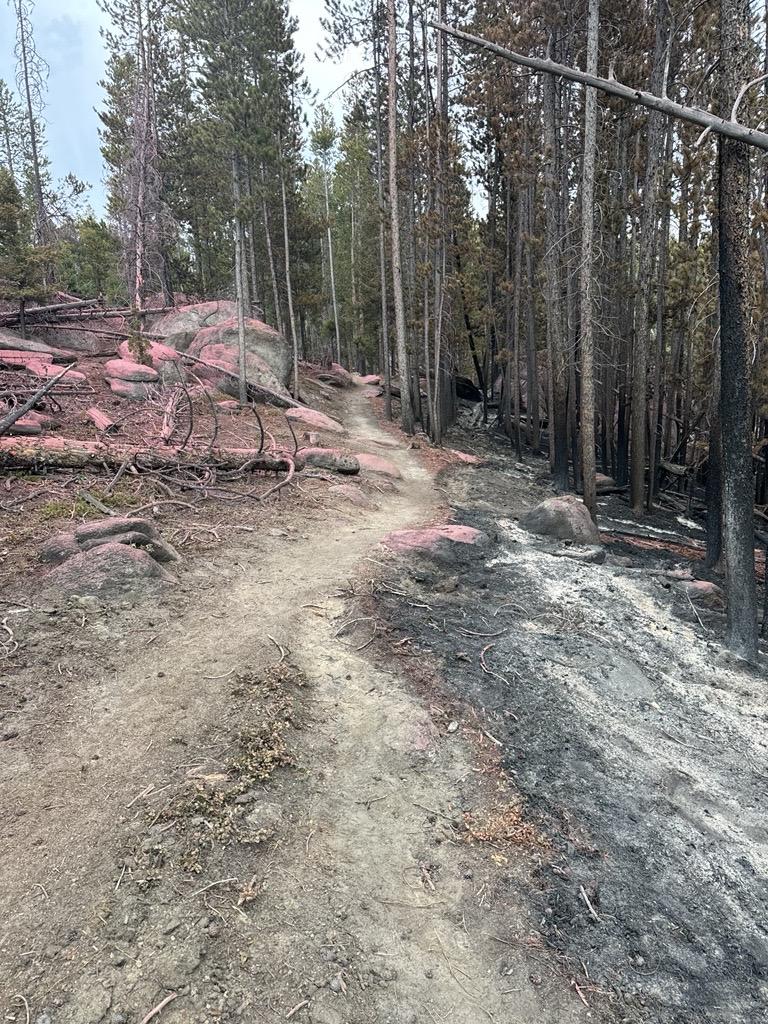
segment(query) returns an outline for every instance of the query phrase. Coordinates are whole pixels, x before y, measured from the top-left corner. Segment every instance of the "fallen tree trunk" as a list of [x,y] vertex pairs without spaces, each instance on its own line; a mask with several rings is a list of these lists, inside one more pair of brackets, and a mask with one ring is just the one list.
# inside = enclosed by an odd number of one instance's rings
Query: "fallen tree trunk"
[[295,460],[279,453],[260,453],[254,449],[223,448],[215,450],[171,447],[140,447],[66,438],[0,437],[0,467],[42,467],[84,469],[120,468],[125,463],[137,463],[144,469],[159,469],[186,466],[205,465],[224,470],[239,470],[245,467],[251,471],[289,472]]
[[[24,318],[27,320],[31,317],[53,314],[66,310],[80,309],[92,306],[98,306],[100,302],[99,298],[88,300],[79,300],[75,302],[65,302],[46,306],[28,307],[24,308]],[[0,325],[4,326],[10,324],[19,322],[21,318],[21,310],[11,313],[7,313],[0,315]]]

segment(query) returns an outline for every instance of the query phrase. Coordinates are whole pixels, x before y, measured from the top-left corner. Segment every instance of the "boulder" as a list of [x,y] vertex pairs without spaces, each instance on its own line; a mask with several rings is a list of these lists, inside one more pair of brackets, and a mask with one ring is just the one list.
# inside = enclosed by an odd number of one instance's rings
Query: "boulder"
[[[119,339],[112,335],[110,329],[110,321],[100,320],[78,320],[78,330],[68,330],[64,325],[45,330],[43,336],[37,339],[44,345],[43,351],[48,350],[53,346],[70,351],[70,359],[73,353],[80,355],[115,355]],[[34,332],[35,328],[32,324],[29,329]]]
[[126,381],[118,379],[110,379],[109,384],[112,392],[116,395],[120,397],[135,401],[145,401],[148,397],[150,393],[151,385],[141,382]]
[[147,519],[116,516],[81,524],[72,531],[54,535],[42,546],[39,557],[42,562],[56,567],[49,572],[48,578],[67,593],[97,596],[109,595],[114,591],[126,590],[142,579],[168,581],[174,579],[160,565],[180,558],[174,548],[160,537],[153,523]]
[[37,352],[46,354],[50,357],[54,350],[47,344],[40,340],[27,338],[23,339],[0,328],[0,350],[10,350],[23,351],[28,353],[33,352]]
[[366,453],[357,453],[355,456],[361,468],[371,472],[384,475],[393,478],[401,478],[402,475],[398,467],[392,462],[380,456]]
[[154,524],[150,519],[126,516],[115,516],[82,524],[75,528],[73,536],[79,544],[97,538],[108,538],[123,533],[136,532],[148,538],[155,538],[159,536]]
[[84,595],[100,597],[117,597],[143,583],[175,582],[172,576],[145,550],[111,541],[87,551],[82,551],[58,565],[49,572],[47,579],[59,589],[70,595]]
[[712,582],[701,580],[692,580],[690,581],[681,581],[680,588],[693,604],[712,610],[723,610],[726,605],[725,593],[719,586]]
[[460,462],[469,465],[479,465],[483,463],[483,459],[477,456],[457,450],[451,449],[447,449],[448,453]]
[[73,532],[62,532],[53,535],[44,543],[39,553],[39,558],[41,562],[54,565],[62,563],[71,557],[80,553],[80,547]]
[[599,472],[595,474],[595,486],[597,494],[602,494],[609,493],[617,489],[618,486],[614,478]]
[[354,382],[353,376],[339,363],[333,362],[331,365],[331,369],[335,375],[345,382],[346,386],[351,386]]
[[179,351],[186,351],[195,336],[201,329],[215,325],[229,319],[236,317],[237,313],[236,303],[230,300],[215,300],[207,302],[183,305],[161,317],[152,327],[152,333],[164,336],[168,346]]
[[[179,380],[179,373],[184,379],[185,373],[178,351],[160,342],[149,341],[147,353],[151,366],[157,373],[162,380],[171,383]],[[131,351],[129,343],[126,339],[118,347],[118,356],[123,360],[135,361],[135,357]]]
[[297,467],[310,466],[330,470],[345,475],[357,475],[360,471],[360,463],[356,457],[338,449],[322,448],[308,448],[299,450],[296,457]]
[[[200,349],[196,357],[204,360],[207,365],[198,365],[194,371],[202,379],[224,393],[237,396],[239,389],[238,377],[239,373],[238,352],[236,346],[222,343],[211,343]],[[246,352],[246,377],[249,382],[265,387],[285,397],[289,397],[288,393],[280,379],[275,375],[270,365],[259,356],[251,352]]]
[[[291,350],[285,339],[278,332],[261,321],[248,318],[245,323],[245,343],[247,353],[256,357],[268,366],[275,378],[284,386],[289,382],[292,362]],[[208,361],[203,352],[208,346],[215,345],[226,346],[234,351],[237,363],[238,339],[238,327],[236,318],[232,317],[199,330],[186,348],[189,354]]]
[[344,433],[345,429],[342,424],[321,412],[317,410],[308,408],[300,407],[302,408],[290,408],[285,411],[286,418],[294,422],[323,431],[335,433]]
[[334,498],[340,499],[358,507],[372,511],[377,510],[379,506],[358,486],[354,484],[340,484],[331,486],[328,490],[328,495]]
[[596,545],[594,546],[580,546],[566,547],[553,553],[559,557],[564,557],[585,564],[604,564],[607,556],[603,545]]
[[106,379],[115,379],[130,382],[156,383],[159,378],[158,372],[151,366],[140,363],[130,359],[120,358],[107,361],[104,365],[103,371]]
[[378,386],[381,385],[381,375],[373,374],[359,376],[357,378],[357,383],[364,385]]
[[453,554],[452,548],[459,546],[482,549],[489,545],[489,537],[483,532],[468,526],[450,524],[413,530],[405,530],[392,532],[384,537],[382,543],[391,550],[400,553],[406,553],[415,551],[435,555]]
[[583,502],[576,495],[566,494],[547,499],[529,511],[520,521],[522,526],[530,532],[588,546],[600,545],[600,540],[598,530]]

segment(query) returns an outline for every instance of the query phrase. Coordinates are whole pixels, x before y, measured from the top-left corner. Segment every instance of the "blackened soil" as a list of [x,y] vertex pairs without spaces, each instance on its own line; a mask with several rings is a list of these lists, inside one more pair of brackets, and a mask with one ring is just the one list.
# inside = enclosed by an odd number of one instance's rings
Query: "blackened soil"
[[[447,694],[466,703],[467,715],[481,715],[487,733],[501,743],[505,767],[525,800],[529,819],[539,824],[551,843],[550,857],[524,887],[537,908],[543,939],[597,989],[609,994],[618,1020],[676,1024],[756,1024],[768,1020],[768,799],[768,713],[765,679],[730,662],[719,643],[722,619],[716,614],[693,610],[666,573],[673,567],[691,568],[700,577],[700,566],[664,549],[657,552],[617,541],[614,551],[633,558],[633,564],[583,564],[563,556],[565,549],[525,533],[514,520],[547,494],[540,467],[520,469],[496,454],[488,469],[463,469],[446,484],[454,500],[455,521],[485,529],[496,543],[479,558],[397,559],[387,587],[377,591],[378,615],[393,627],[392,641],[406,638],[413,658],[436,657]],[[685,544],[694,528],[667,515],[658,536]],[[619,499],[612,499],[603,527],[629,517]]]

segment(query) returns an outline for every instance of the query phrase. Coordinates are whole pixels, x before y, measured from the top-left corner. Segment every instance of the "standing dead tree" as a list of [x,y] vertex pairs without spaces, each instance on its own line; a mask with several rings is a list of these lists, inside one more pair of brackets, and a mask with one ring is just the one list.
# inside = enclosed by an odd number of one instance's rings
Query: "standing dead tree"
[[432,22],[433,28],[520,65],[554,76],[581,83],[668,116],[701,126],[706,132],[719,135],[719,258],[721,338],[720,352],[721,390],[719,413],[723,431],[724,546],[726,554],[728,591],[728,620],[727,639],[730,649],[752,661],[757,655],[757,617],[754,550],[747,259],[749,200],[749,146],[768,152],[768,135],[737,122],[736,115],[745,91],[761,79],[748,80],[749,0],[720,0],[720,44],[721,106],[731,117],[720,117],[697,107],[678,104],[666,96],[640,90],[547,59],[523,55],[441,23]]

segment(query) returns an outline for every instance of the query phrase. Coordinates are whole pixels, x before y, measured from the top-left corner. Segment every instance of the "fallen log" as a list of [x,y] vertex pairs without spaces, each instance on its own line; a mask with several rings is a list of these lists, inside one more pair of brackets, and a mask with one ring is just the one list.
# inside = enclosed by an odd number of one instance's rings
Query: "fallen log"
[[105,433],[114,433],[120,428],[109,416],[96,407],[92,407],[86,410],[86,415],[94,424],[99,431]]
[[[72,302],[57,303],[52,305],[32,307],[25,307],[23,311],[24,318],[28,320],[31,317],[53,314],[66,310],[70,310],[99,305],[100,300],[98,298],[89,300],[79,300]],[[0,324],[4,325],[20,322],[22,311],[20,310],[15,312],[2,314],[0,316]]]
[[52,390],[59,381],[75,364],[72,363],[50,379],[40,388],[24,403],[13,410],[2,419],[0,421],[0,435],[6,433],[8,429],[37,404],[48,392]]
[[244,467],[251,471],[289,472],[294,459],[279,453],[273,454],[252,449],[221,448],[212,450],[174,447],[141,447],[67,438],[0,437],[0,468],[15,467],[19,468],[40,467],[86,469],[120,468],[125,462],[129,465],[135,463],[145,469],[158,469],[188,466],[204,465],[223,470],[240,470]]

